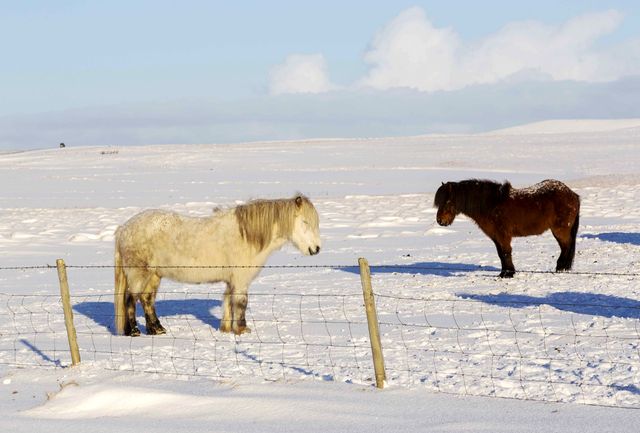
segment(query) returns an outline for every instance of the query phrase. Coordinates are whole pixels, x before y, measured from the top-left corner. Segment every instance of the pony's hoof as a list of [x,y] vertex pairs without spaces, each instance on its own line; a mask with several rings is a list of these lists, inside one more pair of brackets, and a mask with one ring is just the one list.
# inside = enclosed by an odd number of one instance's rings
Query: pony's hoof
[[231,332],[231,326],[232,325],[223,323],[223,324],[220,325],[219,330],[220,332],[227,333]]
[[507,270],[506,271],[502,271],[499,275],[500,278],[513,278],[515,273],[515,271]]
[[153,328],[148,328],[148,335],[162,335],[166,334],[166,329],[161,326]]
[[131,329],[129,333],[124,335],[127,335],[131,337],[137,337],[141,335],[139,328],[135,327],[136,328]]
[[233,330],[234,334],[239,335],[243,334],[244,333],[251,333],[251,329],[245,326],[239,326],[238,328]]

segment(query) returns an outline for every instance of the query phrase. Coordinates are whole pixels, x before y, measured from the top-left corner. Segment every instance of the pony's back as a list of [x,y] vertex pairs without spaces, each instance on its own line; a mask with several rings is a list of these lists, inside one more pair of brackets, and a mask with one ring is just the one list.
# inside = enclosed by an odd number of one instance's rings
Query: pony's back
[[130,219],[116,231],[116,245],[119,249],[125,262],[131,264],[148,264],[150,260],[161,257],[174,263],[175,259],[181,260],[182,256],[203,253],[202,249],[213,244],[221,246],[227,237],[240,234],[233,225],[228,212],[218,212],[211,216],[205,217],[194,217],[182,215],[175,212],[160,210],[149,210],[139,213]]

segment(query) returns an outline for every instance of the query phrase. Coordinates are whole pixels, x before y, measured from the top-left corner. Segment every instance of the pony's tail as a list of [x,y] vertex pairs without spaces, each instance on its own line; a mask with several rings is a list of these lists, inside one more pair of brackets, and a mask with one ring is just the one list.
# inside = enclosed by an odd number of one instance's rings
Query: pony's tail
[[580,203],[578,201],[578,207],[576,215],[571,231],[571,240],[569,249],[567,255],[567,269],[571,269],[573,262],[575,254],[576,241],[579,224]]
[[125,318],[126,314],[125,307],[125,299],[127,288],[127,279],[123,268],[123,264],[117,242],[116,243],[114,258],[115,266],[115,280],[114,303],[114,317],[115,331],[116,335],[124,335],[125,329]]

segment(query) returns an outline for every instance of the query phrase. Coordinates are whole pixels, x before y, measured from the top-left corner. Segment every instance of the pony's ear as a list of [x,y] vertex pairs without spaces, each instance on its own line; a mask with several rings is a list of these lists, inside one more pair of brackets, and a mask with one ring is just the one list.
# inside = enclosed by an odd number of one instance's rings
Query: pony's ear
[[303,203],[303,199],[301,195],[299,195],[295,197],[295,203],[298,208],[300,208],[301,207]]
[[505,181],[499,188],[498,193],[501,200],[507,199],[512,188],[512,186],[509,181]]
[[443,182],[441,182],[442,186],[444,186],[446,184]]

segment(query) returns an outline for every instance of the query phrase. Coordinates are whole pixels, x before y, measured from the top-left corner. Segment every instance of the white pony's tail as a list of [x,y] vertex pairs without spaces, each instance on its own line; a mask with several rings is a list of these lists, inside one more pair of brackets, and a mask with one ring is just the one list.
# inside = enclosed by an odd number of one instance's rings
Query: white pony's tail
[[126,315],[125,304],[125,297],[127,289],[127,281],[123,266],[122,268],[123,262],[119,250],[117,241],[116,241],[114,258],[115,266],[115,281],[114,304],[114,317],[115,331],[116,335],[123,335],[125,328],[125,319]]

